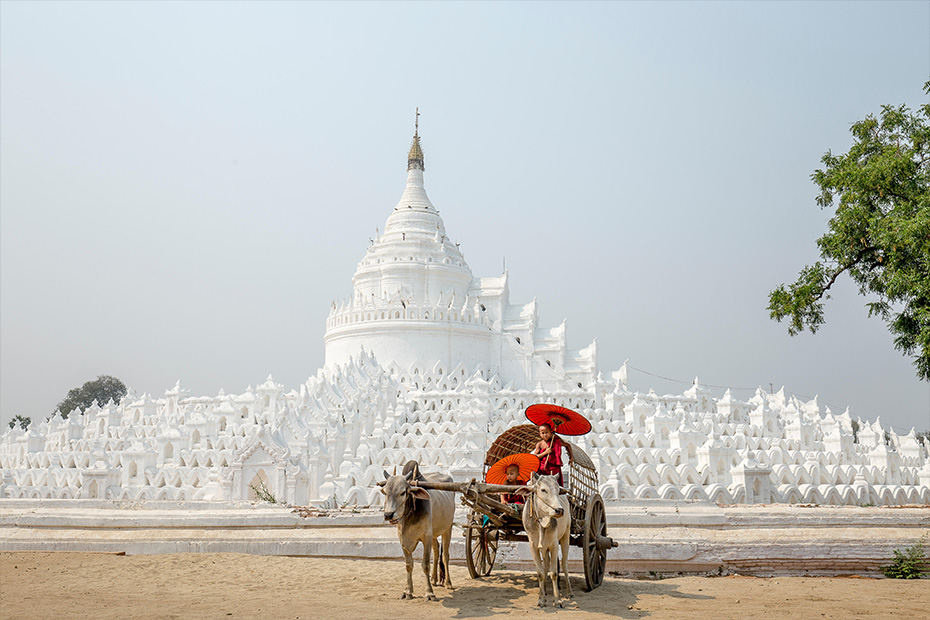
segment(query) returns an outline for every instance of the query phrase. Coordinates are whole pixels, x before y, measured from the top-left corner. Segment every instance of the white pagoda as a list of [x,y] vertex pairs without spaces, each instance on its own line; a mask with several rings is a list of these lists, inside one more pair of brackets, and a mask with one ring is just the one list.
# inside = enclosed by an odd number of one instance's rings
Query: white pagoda
[[598,373],[596,341],[578,351],[568,348],[565,324],[550,328],[539,326],[536,303],[510,304],[507,274],[476,279],[424,189],[424,159],[417,127],[408,156],[406,188],[379,235],[371,243],[354,274],[352,300],[333,307],[326,324],[324,367],[297,389],[287,391],[271,377],[240,394],[193,397],[177,384],[158,398],[130,393],[119,403],[100,403],[65,418],[58,414],[25,430],[11,429],[0,436],[0,497],[156,500],[252,500],[263,486],[278,499],[294,504],[377,505],[382,497],[374,486],[384,471],[416,458],[425,468],[446,470],[461,480],[480,474],[486,449],[501,432],[524,421],[524,408],[545,401],[581,411],[592,423],[593,431],[578,441],[598,469],[601,494],[607,502],[631,498],[706,499],[721,503],[930,504],[930,459],[913,430],[907,435],[821,408],[816,399],[806,402],[759,389],[747,402],[735,399],[729,391],[717,398],[697,381],[679,396],[628,391],[624,366],[606,380]]
[[475,278],[458,247],[447,236],[443,220],[427,195],[423,184],[424,159],[417,131],[408,155],[407,183],[403,194],[387,220],[383,234],[372,241],[353,278],[353,296],[349,303],[332,308],[325,335],[325,365],[331,367],[346,364],[363,349],[373,352],[381,364],[392,364],[404,369],[419,365],[440,371],[460,367],[470,373],[476,368],[493,369],[501,382],[514,389],[541,388],[548,391],[593,385],[596,372],[596,342],[579,351],[567,350],[564,324],[548,330],[538,327],[536,303],[510,305],[507,273],[497,277]]

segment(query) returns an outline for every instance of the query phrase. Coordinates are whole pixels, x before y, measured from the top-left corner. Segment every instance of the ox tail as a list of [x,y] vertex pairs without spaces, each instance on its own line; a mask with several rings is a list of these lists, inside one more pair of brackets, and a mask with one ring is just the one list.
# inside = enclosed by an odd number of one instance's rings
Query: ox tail
[[442,552],[440,548],[438,554],[437,562],[438,560],[438,575],[439,583],[443,585],[446,581],[446,568]]

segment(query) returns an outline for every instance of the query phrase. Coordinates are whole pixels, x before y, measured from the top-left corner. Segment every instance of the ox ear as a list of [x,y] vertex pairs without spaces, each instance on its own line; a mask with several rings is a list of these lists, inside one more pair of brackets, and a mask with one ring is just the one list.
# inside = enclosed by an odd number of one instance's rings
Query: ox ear
[[430,497],[426,489],[424,489],[421,487],[411,487],[411,493],[416,499],[429,500]]
[[564,495],[569,494],[569,490],[563,487],[559,487],[559,495]]
[[528,496],[532,494],[533,490],[529,487],[523,486],[516,491],[516,494],[524,496]]

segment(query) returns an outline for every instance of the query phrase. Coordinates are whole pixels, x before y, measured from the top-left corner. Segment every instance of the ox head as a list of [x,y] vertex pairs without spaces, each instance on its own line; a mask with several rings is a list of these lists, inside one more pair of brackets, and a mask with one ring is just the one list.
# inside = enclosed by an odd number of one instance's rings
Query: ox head
[[563,516],[565,512],[559,497],[562,490],[558,484],[557,477],[547,475],[541,476],[534,471],[527,485],[518,490],[518,494],[527,496],[527,510],[529,515],[538,521],[541,527],[546,528],[554,526],[557,519]]
[[384,471],[384,481],[378,483],[384,496],[384,519],[392,524],[397,524],[408,512],[413,511],[415,499],[429,500],[430,496],[425,489],[411,485],[415,476],[415,471],[410,471],[405,475],[391,475]]

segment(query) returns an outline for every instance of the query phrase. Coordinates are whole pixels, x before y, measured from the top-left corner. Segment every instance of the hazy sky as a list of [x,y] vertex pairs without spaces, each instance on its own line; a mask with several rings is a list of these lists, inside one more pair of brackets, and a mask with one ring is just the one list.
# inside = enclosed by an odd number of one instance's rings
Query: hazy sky
[[0,9],[0,417],[4,425],[15,414],[44,418],[71,388],[104,373],[117,376],[137,391],[160,395],[178,379],[197,396],[242,391],[270,374],[292,390],[322,365],[324,324],[332,300],[349,295],[356,265],[402,193],[414,114],[419,105],[427,189],[476,276],[498,276],[506,259],[513,302],[539,301],[541,321],[551,327],[567,318],[569,345],[577,349],[598,338],[600,370],[607,375],[629,358],[632,389],[680,394],[696,376],[745,400],[756,386],[780,388],[871,420],[877,416],[901,430],[930,428],[930,385],[920,382],[881,321],[867,318],[866,302],[846,278],[826,307],[827,323],[817,335],[787,336],[786,327],[767,318],[767,292],[817,258],[816,242],[832,212],[818,209],[810,176],[825,151],[843,152],[851,145],[849,126],[886,103],[919,106],[930,71],[930,6],[927,2],[709,3],[157,3],[1,2]]

